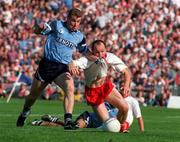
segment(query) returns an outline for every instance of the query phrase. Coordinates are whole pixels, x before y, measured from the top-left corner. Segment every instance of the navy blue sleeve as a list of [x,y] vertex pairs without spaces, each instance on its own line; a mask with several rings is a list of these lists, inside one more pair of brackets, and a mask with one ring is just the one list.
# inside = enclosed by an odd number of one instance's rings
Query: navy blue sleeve
[[44,29],[40,32],[42,33],[40,34],[47,35],[51,32],[55,30],[56,25],[56,21],[50,21],[44,24]]
[[84,36],[83,39],[78,45],[77,48],[78,49],[80,53],[86,54],[89,50],[86,44],[86,40]]

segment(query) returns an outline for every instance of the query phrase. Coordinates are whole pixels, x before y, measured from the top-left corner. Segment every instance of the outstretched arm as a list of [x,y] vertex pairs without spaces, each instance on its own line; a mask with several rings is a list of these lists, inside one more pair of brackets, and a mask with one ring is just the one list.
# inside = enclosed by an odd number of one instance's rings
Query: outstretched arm
[[68,65],[69,71],[72,75],[78,75],[80,71],[78,70],[81,69],[85,69],[87,67],[88,59],[86,57],[82,56],[82,57],[76,60],[72,60]]
[[79,75],[80,71],[79,73],[79,69],[75,61],[76,60],[72,60],[68,65],[68,69],[71,75]]
[[89,59],[91,61],[95,61],[99,58],[97,56],[93,55],[92,51],[90,50],[86,43],[86,40],[84,36],[82,40],[78,45],[77,48],[81,54],[82,53],[85,57],[86,55],[87,59]]
[[140,118],[136,118],[138,119],[138,123],[140,131],[143,132],[144,132],[144,122],[142,117],[138,117]]
[[38,24],[36,21],[33,27],[33,32],[36,34],[41,34],[42,30],[44,29],[44,25],[42,24]]
[[53,32],[53,26],[54,22],[52,22],[41,24],[43,23],[39,24],[36,22],[35,23],[34,27],[33,25],[33,30],[35,34],[40,34],[45,35],[51,32],[52,30]]
[[122,70],[122,72],[124,76],[124,81],[121,88],[121,92],[124,98],[130,95],[130,91],[131,81],[131,73],[129,69],[127,68],[126,68]]
[[120,87],[120,92],[123,96],[124,98],[130,95],[131,79],[132,78],[131,73],[129,69],[121,59],[112,53],[107,53],[107,59],[106,57],[107,62],[111,65],[111,67],[117,71],[118,72],[122,74],[123,80],[122,84],[120,84],[121,88]]

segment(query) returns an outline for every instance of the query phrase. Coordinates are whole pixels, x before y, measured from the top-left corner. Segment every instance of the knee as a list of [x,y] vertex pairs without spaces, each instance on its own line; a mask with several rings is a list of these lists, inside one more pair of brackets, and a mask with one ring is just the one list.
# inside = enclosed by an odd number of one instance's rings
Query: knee
[[127,113],[129,108],[127,103],[124,103],[124,104],[120,111],[123,113]]
[[30,93],[27,97],[28,100],[33,100],[37,99],[38,95],[37,95]]
[[68,83],[66,88],[66,92],[69,94],[74,94],[74,84],[72,83]]

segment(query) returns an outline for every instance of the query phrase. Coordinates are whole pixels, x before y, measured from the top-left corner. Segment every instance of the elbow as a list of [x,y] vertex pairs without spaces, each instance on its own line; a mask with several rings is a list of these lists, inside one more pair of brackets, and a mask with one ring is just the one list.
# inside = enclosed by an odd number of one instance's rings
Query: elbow
[[132,74],[129,68],[126,68],[126,72],[130,79],[132,79]]
[[125,68],[123,71],[124,75],[124,79],[128,81],[129,85],[130,85],[132,78],[132,74],[130,70],[128,69],[130,68]]

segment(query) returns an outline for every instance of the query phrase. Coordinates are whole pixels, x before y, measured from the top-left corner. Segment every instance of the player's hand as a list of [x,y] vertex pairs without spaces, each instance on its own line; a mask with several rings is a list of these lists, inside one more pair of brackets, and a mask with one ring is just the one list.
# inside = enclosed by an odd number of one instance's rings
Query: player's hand
[[127,97],[130,96],[130,87],[128,86],[123,86],[122,88],[121,86],[120,92],[125,99]]
[[34,27],[33,25],[33,30],[35,34],[40,34],[44,27],[45,26],[41,23],[42,24],[37,24],[37,23],[36,21]]
[[68,65],[69,73],[70,71],[71,75],[79,75],[80,73],[78,68],[75,64],[74,61],[71,61]]

